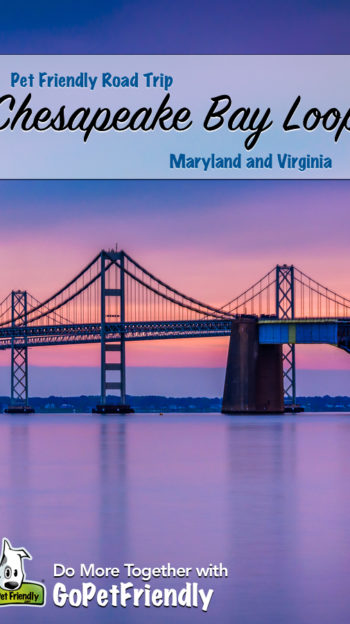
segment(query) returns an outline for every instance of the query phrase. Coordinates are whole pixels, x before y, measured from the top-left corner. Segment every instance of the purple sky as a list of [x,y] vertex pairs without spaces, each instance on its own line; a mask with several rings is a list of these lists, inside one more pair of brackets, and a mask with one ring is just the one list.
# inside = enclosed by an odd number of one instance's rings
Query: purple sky
[[[173,182],[1,182],[0,186],[2,242],[0,256],[2,266],[1,295],[13,288],[26,288],[40,298],[55,290],[101,248],[113,245],[116,241],[148,267],[183,290],[213,303],[221,303],[245,287],[278,262],[293,263],[324,283],[349,296],[348,214],[350,201],[350,182]],[[23,2],[7,3],[2,6],[0,52],[14,54],[61,53],[135,53],[227,53],[316,53],[333,54],[349,52],[348,28],[350,9],[348,2],[326,2],[297,0],[293,4],[248,2],[198,0],[190,3],[183,0],[173,3],[138,1],[62,2],[48,4],[40,0],[33,4]],[[130,348],[129,364],[142,366],[148,363],[159,365],[223,366],[226,352],[225,341],[212,341],[210,349],[199,341],[184,347],[178,342],[172,348],[156,345],[146,352],[142,346]],[[78,350],[40,350],[31,356],[36,365],[96,365],[99,351],[92,349]],[[299,359],[300,367],[348,369],[350,363],[341,351],[304,350]],[[7,356],[1,355],[0,363],[7,361]]]
[[166,3],[156,0],[85,1],[77,0],[73,3],[68,0],[48,3],[40,0],[30,4],[21,0],[15,3],[3,3],[1,14],[1,38],[0,49],[2,53],[32,53],[143,54],[184,54],[231,54],[263,54],[322,53],[329,54],[349,53],[348,25],[350,14],[350,4],[344,0],[339,0],[335,3],[330,0],[297,0],[288,4],[275,0],[263,3],[258,0],[247,2],[232,0],[199,0],[170,2]]

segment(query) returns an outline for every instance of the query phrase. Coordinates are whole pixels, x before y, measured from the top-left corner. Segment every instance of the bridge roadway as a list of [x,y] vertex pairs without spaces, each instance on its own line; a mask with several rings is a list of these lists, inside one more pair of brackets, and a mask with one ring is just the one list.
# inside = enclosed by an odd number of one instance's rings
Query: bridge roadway
[[[280,320],[275,317],[261,317],[258,322],[259,326],[259,343],[264,344],[330,344],[343,349],[350,353],[350,318]],[[114,341],[124,334],[126,341],[130,341],[229,336],[231,329],[231,319],[201,320],[105,323],[106,341]],[[101,339],[101,323],[96,323],[77,324],[29,326],[0,327],[0,350],[10,349],[13,341],[19,347],[26,344],[30,347],[93,343],[99,343]]]

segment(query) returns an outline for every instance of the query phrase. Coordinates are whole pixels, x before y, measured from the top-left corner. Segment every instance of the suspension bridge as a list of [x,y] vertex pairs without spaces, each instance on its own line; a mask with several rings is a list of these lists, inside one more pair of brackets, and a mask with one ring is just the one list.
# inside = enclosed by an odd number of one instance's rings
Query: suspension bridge
[[119,410],[127,412],[126,399],[126,344],[130,341],[176,339],[203,337],[230,336],[230,341],[224,395],[223,412],[283,411],[283,401],[295,404],[296,391],[295,368],[295,348],[297,344],[332,344],[350,353],[350,300],[322,285],[292,265],[278,265],[242,293],[220,307],[209,305],[181,292],[157,277],[122,250],[102,250],[73,279],[44,301],[40,301],[26,291],[14,290],[0,303],[0,350],[11,350],[11,401],[9,411],[30,411],[28,399],[28,351],[32,348],[56,345],[99,343],[101,352],[100,404],[97,411],[108,412],[116,409],[106,403],[107,395],[113,394]]

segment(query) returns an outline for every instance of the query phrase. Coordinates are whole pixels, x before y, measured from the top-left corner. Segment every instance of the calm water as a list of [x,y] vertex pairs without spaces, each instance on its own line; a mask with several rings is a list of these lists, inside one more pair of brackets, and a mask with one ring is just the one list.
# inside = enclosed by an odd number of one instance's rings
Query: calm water
[[[93,622],[158,623],[198,622],[229,624],[349,624],[350,614],[350,415],[311,415],[276,417],[238,417],[199,415],[135,415],[128,417],[102,417],[91,415],[35,415],[28,417],[0,416],[0,537],[7,536],[15,546],[26,546],[33,555],[33,561],[26,561],[27,577],[48,584],[48,605],[45,609],[5,608],[6,622],[47,623]],[[197,609],[173,608],[60,608],[52,606],[53,562],[58,562],[78,568],[81,562],[120,567],[125,562],[154,566],[169,562],[178,566],[198,566],[221,562],[229,568],[229,578],[198,582],[201,586],[215,588],[214,596],[206,614]],[[68,587],[80,586],[81,579],[65,580]],[[185,581],[172,581],[163,585],[182,587]],[[111,581],[104,579],[101,586],[110,587]],[[153,586],[162,586],[161,582],[151,581]]]

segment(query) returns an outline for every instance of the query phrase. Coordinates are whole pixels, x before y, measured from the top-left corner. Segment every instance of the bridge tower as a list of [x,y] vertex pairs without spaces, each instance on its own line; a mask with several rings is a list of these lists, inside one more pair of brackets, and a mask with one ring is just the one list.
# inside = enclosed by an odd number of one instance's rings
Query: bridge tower
[[[294,319],[295,308],[294,305],[294,265],[276,265],[276,317],[279,319]],[[296,381],[295,358],[295,344],[288,344],[283,346],[283,365],[284,395],[285,399],[295,405],[296,401]]]
[[[95,410],[101,413],[111,413],[118,412],[127,413],[132,410],[126,405],[125,342],[123,327],[125,320],[125,291],[124,252],[113,251],[102,251],[100,260],[101,264],[101,394],[100,403]],[[106,273],[111,261],[115,261],[117,278],[115,287],[108,287],[106,277]],[[119,338],[108,339],[108,323],[118,323],[121,327]],[[106,397],[109,390],[114,391],[120,391],[115,396],[120,399],[117,410],[115,405],[106,404]]]
[[[29,407],[28,402],[28,356],[27,335],[25,330],[21,337],[17,338],[13,332],[11,339],[11,400],[10,405],[5,411],[9,413],[27,413],[34,412],[34,409]],[[11,292],[11,325],[12,329],[21,326],[27,327],[27,291],[16,290]]]

